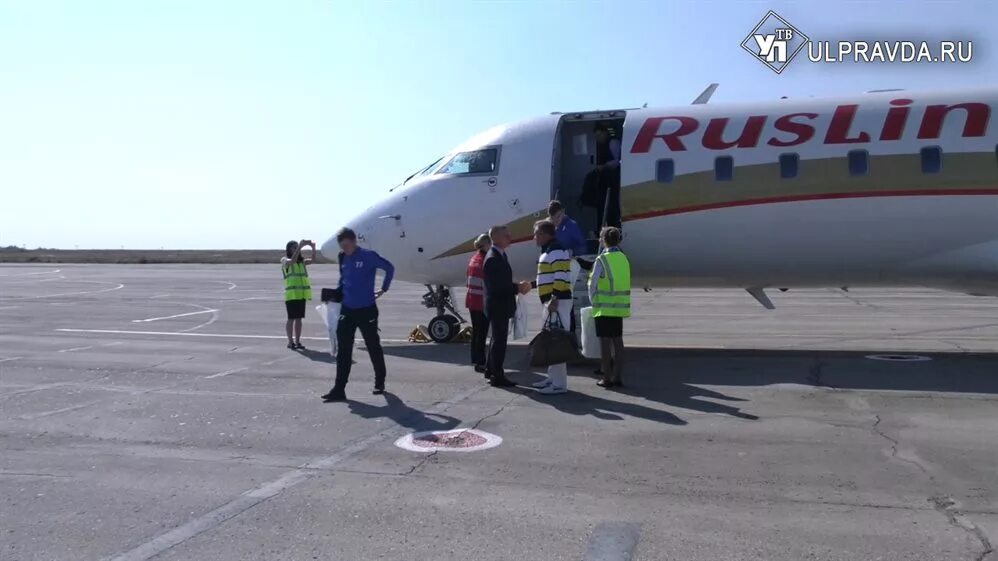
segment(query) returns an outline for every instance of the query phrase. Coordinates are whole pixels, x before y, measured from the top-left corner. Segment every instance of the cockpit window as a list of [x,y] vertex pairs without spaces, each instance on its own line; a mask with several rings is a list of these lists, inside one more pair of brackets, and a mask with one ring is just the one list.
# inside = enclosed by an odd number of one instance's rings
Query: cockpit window
[[442,157],[436,160],[432,163],[411,175],[403,182],[403,185],[415,178],[424,176],[428,175],[434,171],[434,170],[443,159]]
[[409,176],[398,185],[389,190],[393,192],[396,188],[404,186],[414,179],[428,175],[430,175],[438,166],[444,158],[440,157],[432,163]]
[[498,164],[499,148],[486,148],[478,150],[458,153],[446,164],[435,173],[440,174],[496,174],[498,169]]

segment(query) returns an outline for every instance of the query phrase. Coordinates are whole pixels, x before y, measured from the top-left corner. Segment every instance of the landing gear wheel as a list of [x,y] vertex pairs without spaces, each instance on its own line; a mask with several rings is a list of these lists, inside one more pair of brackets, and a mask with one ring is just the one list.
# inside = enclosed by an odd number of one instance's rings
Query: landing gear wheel
[[459,322],[457,318],[449,315],[441,315],[432,319],[428,325],[428,329],[431,339],[437,343],[445,343],[451,341],[458,333]]
[[449,288],[444,285],[426,285],[427,293],[423,295],[422,300],[425,307],[435,309],[437,314],[429,323],[428,330],[433,341],[439,343],[445,343],[454,339],[460,331],[460,325],[464,320],[459,312],[455,309]]

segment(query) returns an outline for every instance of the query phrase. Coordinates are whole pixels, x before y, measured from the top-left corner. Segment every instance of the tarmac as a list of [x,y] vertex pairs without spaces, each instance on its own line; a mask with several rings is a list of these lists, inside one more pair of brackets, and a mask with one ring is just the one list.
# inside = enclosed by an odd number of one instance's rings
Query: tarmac
[[[994,558],[992,540],[998,539],[998,374],[998,300],[919,289],[771,291],[776,310],[765,310],[745,292],[729,290],[671,290],[635,294],[635,316],[626,322],[626,388],[609,392],[596,386],[590,363],[571,366],[569,395],[543,396],[525,387],[492,389],[469,366],[467,345],[407,344],[407,333],[432,315],[420,303],[423,287],[400,282],[379,302],[389,370],[388,395],[371,396],[372,372],[365,351],[358,349],[347,403],[322,404],[318,396],[329,389],[334,374],[324,328],[313,308],[306,319],[304,353],[286,350],[280,275],[276,265],[0,266],[0,561],[116,560],[525,560],[622,561],[981,560]],[[413,431],[475,429],[503,439],[487,451],[404,450],[394,443]],[[538,380],[518,343],[507,360],[511,378],[523,384]],[[333,286],[336,266],[312,267],[313,286]]]

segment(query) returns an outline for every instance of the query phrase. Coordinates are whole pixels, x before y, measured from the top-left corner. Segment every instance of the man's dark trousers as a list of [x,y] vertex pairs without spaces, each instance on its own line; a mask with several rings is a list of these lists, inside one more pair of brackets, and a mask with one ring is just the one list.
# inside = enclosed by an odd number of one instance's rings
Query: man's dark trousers
[[489,348],[486,370],[489,375],[493,377],[504,377],[504,363],[508,339],[509,331],[510,318],[502,314],[498,314],[492,313],[489,318],[491,333],[491,344]]
[[489,322],[483,311],[472,310],[470,312],[472,324],[471,360],[473,365],[478,366],[485,366],[486,362],[486,351],[489,328]]
[[378,325],[378,307],[374,305],[364,308],[352,309],[342,308],[337,328],[337,338],[338,352],[336,364],[336,378],[334,390],[343,390],[347,384],[352,364],[352,356],[356,330],[359,328],[368,351],[375,373],[375,387],[383,390],[386,376],[386,367],[384,355],[380,340]]

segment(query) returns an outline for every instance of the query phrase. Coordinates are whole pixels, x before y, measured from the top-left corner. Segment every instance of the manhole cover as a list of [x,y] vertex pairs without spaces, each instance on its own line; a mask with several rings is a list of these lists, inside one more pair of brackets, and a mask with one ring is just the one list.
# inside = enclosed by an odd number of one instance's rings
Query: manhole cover
[[919,355],[899,354],[876,354],[872,355],[867,355],[866,358],[873,360],[900,362],[923,362],[933,360],[929,357]]
[[403,449],[417,452],[450,451],[465,452],[483,450],[498,446],[502,441],[502,437],[474,429],[455,429],[444,431],[434,431],[418,432],[401,437],[394,444]]

